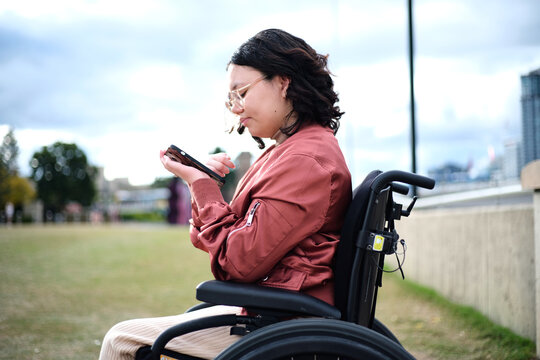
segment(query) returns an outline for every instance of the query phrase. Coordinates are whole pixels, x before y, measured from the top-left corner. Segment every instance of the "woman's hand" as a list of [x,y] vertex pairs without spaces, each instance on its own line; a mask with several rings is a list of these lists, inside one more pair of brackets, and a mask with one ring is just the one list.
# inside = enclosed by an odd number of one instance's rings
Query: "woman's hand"
[[211,154],[206,164],[205,165],[222,177],[229,173],[230,173],[230,169],[234,169],[235,165],[227,154],[223,153],[219,153],[215,154]]
[[[184,165],[171,159],[165,155],[165,150],[160,150],[160,159],[165,169],[184,180],[190,185],[197,180],[205,178],[210,178],[207,174],[193,167]],[[227,154],[221,153],[216,154],[212,154],[205,165],[222,177],[230,172],[230,168],[235,168],[235,165]]]

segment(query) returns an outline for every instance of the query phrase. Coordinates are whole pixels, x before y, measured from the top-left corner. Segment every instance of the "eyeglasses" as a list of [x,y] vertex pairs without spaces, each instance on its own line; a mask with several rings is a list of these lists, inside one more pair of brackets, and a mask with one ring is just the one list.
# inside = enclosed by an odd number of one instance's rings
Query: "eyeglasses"
[[254,81],[238,89],[230,91],[228,94],[228,100],[224,102],[227,109],[232,112],[235,105],[237,105],[243,109],[245,105],[245,101],[244,99],[249,88],[257,84],[262,80],[267,78],[266,76],[262,76]]

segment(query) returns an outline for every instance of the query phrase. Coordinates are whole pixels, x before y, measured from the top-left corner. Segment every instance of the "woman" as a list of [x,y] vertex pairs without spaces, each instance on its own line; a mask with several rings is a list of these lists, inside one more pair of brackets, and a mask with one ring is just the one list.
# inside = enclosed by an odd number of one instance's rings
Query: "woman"
[[[275,141],[250,168],[241,180],[230,204],[224,201],[217,184],[201,171],[172,161],[161,151],[160,155],[163,166],[188,184],[192,197],[191,241],[196,247],[209,253],[212,272],[216,279],[252,283],[304,292],[333,304],[333,276],[331,265],[346,209],[351,199],[351,178],[335,136],[342,113],[335,104],[338,100],[327,65],[327,57],[319,54],[301,39],[280,30],[270,29],[259,33],[242,45],[232,57],[227,69],[230,89],[226,105],[238,119],[238,133],[247,129],[260,146],[264,147],[263,137]],[[106,334],[100,359],[131,359],[139,347],[151,344],[160,333],[172,325],[198,317],[217,314],[240,313],[242,308],[218,306],[172,317],[131,320],[118,324]],[[229,335],[229,327],[200,330],[172,340],[166,348],[185,354],[210,359],[239,338]],[[235,166],[226,154],[216,154],[206,164],[222,176]]]

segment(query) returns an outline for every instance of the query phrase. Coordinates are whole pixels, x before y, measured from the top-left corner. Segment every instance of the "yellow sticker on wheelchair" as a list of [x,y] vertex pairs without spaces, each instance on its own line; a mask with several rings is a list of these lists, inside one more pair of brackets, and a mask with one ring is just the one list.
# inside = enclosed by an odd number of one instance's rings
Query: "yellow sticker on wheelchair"
[[384,244],[384,237],[380,235],[376,235],[373,244],[373,250],[381,252],[383,250]]
[[160,360],[178,360],[176,359],[168,356],[162,355],[160,355]]

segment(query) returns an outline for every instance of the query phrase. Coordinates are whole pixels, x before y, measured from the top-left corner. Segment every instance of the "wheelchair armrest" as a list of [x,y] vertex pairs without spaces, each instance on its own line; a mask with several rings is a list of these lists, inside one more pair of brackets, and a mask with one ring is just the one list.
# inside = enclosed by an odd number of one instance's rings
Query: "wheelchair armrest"
[[196,297],[198,300],[218,305],[229,305],[242,307],[251,312],[268,312],[282,315],[297,316],[313,316],[329,318],[340,319],[341,315],[340,311],[335,307],[323,301],[309,295],[289,290],[268,287],[252,284],[227,282],[215,280],[211,280],[202,283],[197,286]]

